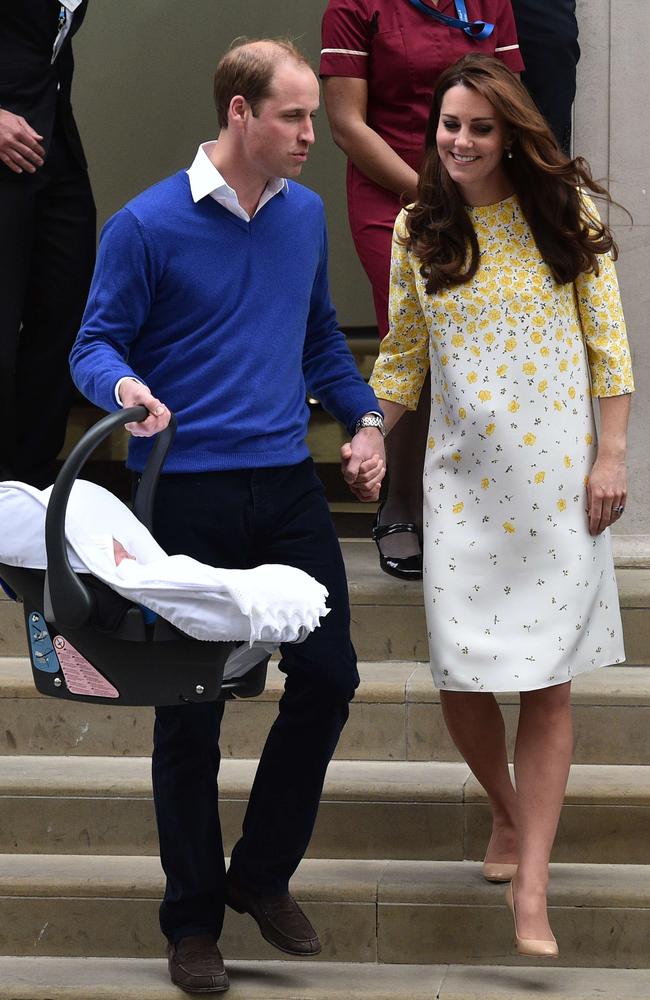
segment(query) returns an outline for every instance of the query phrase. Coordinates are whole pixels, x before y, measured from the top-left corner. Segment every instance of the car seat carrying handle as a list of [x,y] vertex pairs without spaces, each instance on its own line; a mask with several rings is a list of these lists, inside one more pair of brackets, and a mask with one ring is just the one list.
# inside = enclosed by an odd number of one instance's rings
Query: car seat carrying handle
[[[73,448],[60,471],[53,487],[47,509],[45,529],[47,568],[44,589],[44,613],[47,621],[56,621],[61,627],[78,628],[88,621],[94,607],[93,597],[81,578],[73,571],[68,558],[65,534],[65,518],[69,496],[79,472],[96,447],[117,428],[129,422],[140,422],[148,417],[148,410],[141,405],[120,410],[105,417],[92,427]],[[147,529],[151,531],[155,491],[163,464],[176,432],[176,419],[172,413],[168,427],[156,436],[139,484],[134,503],[134,512]]]

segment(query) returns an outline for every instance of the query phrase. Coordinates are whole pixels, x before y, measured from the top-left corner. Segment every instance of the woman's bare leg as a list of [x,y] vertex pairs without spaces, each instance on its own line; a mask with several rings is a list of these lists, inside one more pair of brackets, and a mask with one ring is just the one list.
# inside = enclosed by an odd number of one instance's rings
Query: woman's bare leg
[[564,799],[571,760],[573,740],[569,682],[539,690],[521,693],[521,705],[515,752],[515,776],[517,791],[518,824],[520,853],[518,870],[514,884],[516,899],[518,933],[520,937],[544,940],[552,937],[546,907],[549,860]]
[[487,793],[492,813],[492,833],[486,856],[490,862],[518,863],[517,812],[516,794],[509,774],[504,721],[494,694],[440,690],[440,696],[443,715],[451,738],[476,777]]
[[[421,529],[422,523],[423,496],[422,485],[423,469],[430,414],[430,378],[428,374],[422,390],[417,411],[405,413],[386,439],[387,459],[387,486],[381,518],[381,525],[399,522],[411,522]],[[386,556],[403,558],[417,554],[421,551],[418,537],[412,533],[401,533],[380,539],[381,552]]]

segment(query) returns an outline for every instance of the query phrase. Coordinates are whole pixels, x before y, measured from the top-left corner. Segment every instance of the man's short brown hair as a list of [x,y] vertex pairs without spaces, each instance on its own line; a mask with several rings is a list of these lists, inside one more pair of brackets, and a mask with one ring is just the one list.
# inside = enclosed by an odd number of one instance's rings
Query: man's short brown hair
[[290,40],[282,38],[278,39],[257,39],[237,38],[232,44],[230,48],[217,65],[214,77],[214,99],[220,128],[228,128],[228,110],[233,97],[240,95],[247,100],[255,116],[257,106],[272,93],[271,83],[274,73],[279,64],[288,60],[309,67],[309,62]]

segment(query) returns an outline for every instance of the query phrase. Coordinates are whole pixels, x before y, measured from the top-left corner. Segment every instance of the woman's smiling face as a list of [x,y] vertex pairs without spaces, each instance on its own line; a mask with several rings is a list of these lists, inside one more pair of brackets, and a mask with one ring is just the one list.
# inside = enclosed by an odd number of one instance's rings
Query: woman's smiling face
[[512,185],[504,169],[503,160],[505,152],[511,141],[505,123],[489,101],[471,88],[459,84],[452,87],[444,94],[436,136],[436,145],[441,162],[469,205],[485,205],[500,201],[512,194]]

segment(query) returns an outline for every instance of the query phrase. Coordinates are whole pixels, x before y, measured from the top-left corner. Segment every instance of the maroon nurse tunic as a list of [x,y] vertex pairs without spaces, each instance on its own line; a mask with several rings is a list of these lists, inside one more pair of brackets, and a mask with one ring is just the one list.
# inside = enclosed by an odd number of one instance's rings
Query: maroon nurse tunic
[[[419,169],[432,92],[438,77],[445,68],[467,53],[480,52],[500,57],[511,70],[519,73],[524,67],[519,50],[510,0],[465,0],[469,21],[482,20],[495,24],[494,30],[488,38],[475,41],[461,30],[449,27],[418,10],[407,0],[329,0],[322,24],[321,76],[364,78],[368,83],[367,123],[414,169]],[[399,196],[372,182],[349,161],[347,175],[348,208],[351,230],[358,254],[371,282],[380,337],[386,333],[392,228],[401,206]],[[455,0],[441,0],[436,10],[452,17],[456,16]]]

